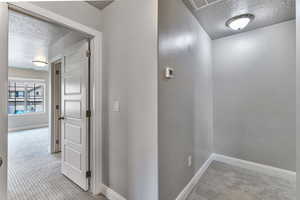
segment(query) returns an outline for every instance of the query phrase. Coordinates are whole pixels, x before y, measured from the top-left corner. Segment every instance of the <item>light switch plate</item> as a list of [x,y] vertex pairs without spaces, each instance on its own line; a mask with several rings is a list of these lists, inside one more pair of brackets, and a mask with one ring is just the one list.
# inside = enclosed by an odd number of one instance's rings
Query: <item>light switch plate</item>
[[118,102],[117,100],[113,102],[113,109],[112,107],[113,112],[120,112],[120,105],[119,100]]

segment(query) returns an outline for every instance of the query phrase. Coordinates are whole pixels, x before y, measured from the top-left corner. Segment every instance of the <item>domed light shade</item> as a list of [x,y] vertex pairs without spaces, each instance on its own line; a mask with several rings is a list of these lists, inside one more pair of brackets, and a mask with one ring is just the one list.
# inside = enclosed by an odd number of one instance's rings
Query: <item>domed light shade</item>
[[44,67],[48,65],[48,62],[43,61],[39,60],[33,60],[35,61],[31,61],[33,62],[35,66],[40,67]]
[[234,17],[230,19],[226,22],[226,26],[236,31],[241,30],[247,27],[249,23],[253,20],[254,20],[255,16],[252,14],[242,14],[244,15],[239,15]]

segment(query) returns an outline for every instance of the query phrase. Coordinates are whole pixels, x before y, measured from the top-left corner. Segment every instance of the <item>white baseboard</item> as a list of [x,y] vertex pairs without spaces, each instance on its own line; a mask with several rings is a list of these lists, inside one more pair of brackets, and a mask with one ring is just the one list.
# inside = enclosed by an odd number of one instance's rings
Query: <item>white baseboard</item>
[[192,191],[195,186],[204,173],[208,168],[212,162],[213,161],[213,157],[212,154],[209,158],[198,171],[194,177],[191,180],[188,184],[177,197],[176,200],[185,200]]
[[277,168],[270,166],[265,165],[239,159],[222,155],[218,154],[212,154],[213,160],[225,163],[230,165],[237,166],[242,168],[251,170],[262,173],[268,175],[286,179],[294,181],[296,180],[296,172],[286,170]]
[[110,188],[104,185],[102,185],[102,188],[100,193],[104,195],[104,196],[110,200],[128,200]]
[[48,124],[41,124],[37,125],[25,126],[24,127],[10,128],[9,127],[8,132],[13,132],[27,130],[33,129],[42,128],[48,127]]

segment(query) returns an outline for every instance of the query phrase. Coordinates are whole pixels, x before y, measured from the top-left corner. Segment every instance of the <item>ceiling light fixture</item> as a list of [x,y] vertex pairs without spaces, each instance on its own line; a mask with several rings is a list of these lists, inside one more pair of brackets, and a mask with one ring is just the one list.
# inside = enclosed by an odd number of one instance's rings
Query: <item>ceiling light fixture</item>
[[240,15],[233,17],[228,20],[227,19],[226,26],[236,31],[242,30],[243,29],[247,27],[250,22],[254,20],[255,16],[252,14],[244,14]]
[[33,62],[35,66],[40,67],[44,67],[48,65],[48,62],[45,61],[35,60],[33,61],[31,62]]

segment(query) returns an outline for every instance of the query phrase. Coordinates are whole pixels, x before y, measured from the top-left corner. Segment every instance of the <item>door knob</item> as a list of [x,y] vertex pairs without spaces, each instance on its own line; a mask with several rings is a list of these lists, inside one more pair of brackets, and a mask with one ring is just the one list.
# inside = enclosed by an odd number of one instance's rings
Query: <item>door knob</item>
[[59,117],[58,120],[64,120],[66,118],[62,117]]
[[2,166],[3,162],[3,160],[1,156],[0,158],[0,168]]

